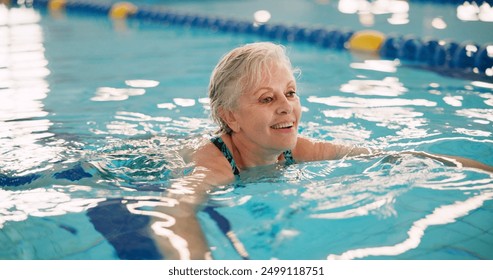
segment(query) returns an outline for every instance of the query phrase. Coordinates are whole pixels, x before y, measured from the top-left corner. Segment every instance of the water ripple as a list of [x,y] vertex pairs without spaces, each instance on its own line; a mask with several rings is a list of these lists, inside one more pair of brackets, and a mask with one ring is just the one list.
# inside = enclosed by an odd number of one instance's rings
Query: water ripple
[[435,107],[438,103],[424,99],[411,99],[391,98],[387,99],[381,98],[370,98],[348,97],[335,96],[327,97],[321,97],[311,96],[306,99],[312,103],[317,103],[324,104],[330,106],[340,107],[359,108],[384,107],[409,106],[409,105],[416,106]]

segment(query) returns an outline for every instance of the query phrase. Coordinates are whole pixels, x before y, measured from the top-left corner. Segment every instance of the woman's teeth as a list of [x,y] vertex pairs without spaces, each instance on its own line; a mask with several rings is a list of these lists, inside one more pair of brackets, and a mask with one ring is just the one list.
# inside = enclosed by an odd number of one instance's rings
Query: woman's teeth
[[271,128],[275,129],[279,129],[288,128],[292,127],[294,124],[293,122],[288,122],[286,123],[282,123],[271,126]]

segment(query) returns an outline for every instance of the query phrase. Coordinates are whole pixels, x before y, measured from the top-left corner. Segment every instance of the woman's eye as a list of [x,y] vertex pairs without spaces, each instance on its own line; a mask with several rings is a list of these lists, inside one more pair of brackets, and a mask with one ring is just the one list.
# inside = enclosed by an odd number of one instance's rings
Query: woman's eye
[[263,103],[268,103],[272,101],[274,99],[271,97],[267,97],[260,99],[260,102]]
[[286,96],[289,97],[293,97],[297,94],[296,93],[295,91],[290,91],[286,93]]

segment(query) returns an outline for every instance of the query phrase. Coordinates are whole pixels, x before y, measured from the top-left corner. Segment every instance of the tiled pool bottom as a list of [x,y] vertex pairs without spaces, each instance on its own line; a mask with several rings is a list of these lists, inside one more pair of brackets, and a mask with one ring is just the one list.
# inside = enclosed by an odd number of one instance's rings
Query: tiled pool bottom
[[[458,260],[467,259],[493,259],[493,254],[492,250],[493,246],[493,201],[489,200],[484,202],[481,208],[476,209],[467,215],[458,219],[454,222],[443,226],[432,226],[427,228],[418,249],[416,249],[399,256],[399,259],[428,260],[433,260],[454,259]],[[412,203],[409,207],[410,211],[416,206]],[[418,199],[424,199],[421,197],[415,197]],[[431,199],[427,196],[426,199]]]

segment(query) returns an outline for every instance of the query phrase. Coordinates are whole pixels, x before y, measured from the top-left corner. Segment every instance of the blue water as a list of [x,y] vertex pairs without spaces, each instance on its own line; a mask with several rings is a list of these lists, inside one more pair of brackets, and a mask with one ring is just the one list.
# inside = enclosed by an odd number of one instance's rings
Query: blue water
[[[129,213],[133,206],[170,202],[161,195],[174,179],[184,177],[192,167],[185,152],[214,130],[205,97],[210,72],[223,53],[240,44],[260,40],[254,36],[225,34],[206,30],[131,21],[124,25],[99,16],[83,14],[49,15],[44,11],[2,8],[2,15],[12,15],[8,24],[0,25],[1,42],[0,91],[3,100],[0,110],[0,259],[106,259],[159,257],[148,230],[149,216]],[[239,183],[219,188],[207,203],[225,218],[252,259],[493,259],[493,176],[482,171],[445,166],[434,160],[407,155],[383,156],[297,164],[289,167],[272,166],[248,171]],[[493,84],[450,77],[414,68],[402,63],[290,42],[287,47],[293,63],[303,71],[298,84],[304,110],[300,134],[314,138],[367,146],[388,151],[416,150],[468,157],[493,166]],[[241,259],[217,224],[207,212],[199,212],[198,216],[214,256],[218,259]]]

